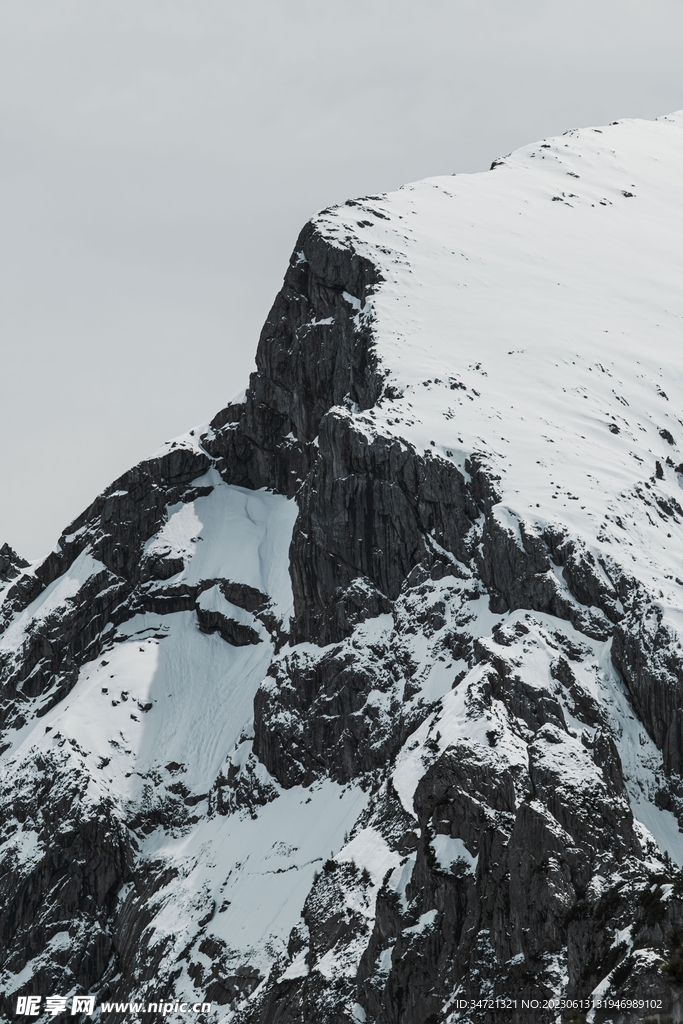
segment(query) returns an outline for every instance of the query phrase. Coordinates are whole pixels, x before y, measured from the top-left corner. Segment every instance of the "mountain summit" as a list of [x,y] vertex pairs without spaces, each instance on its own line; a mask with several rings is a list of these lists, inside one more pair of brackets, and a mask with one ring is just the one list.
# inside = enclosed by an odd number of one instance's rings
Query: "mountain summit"
[[683,112],[652,121],[622,121],[526,146],[480,174],[432,178],[322,212],[304,227],[261,336],[250,387],[204,427],[191,430],[116,480],[66,531],[45,561],[29,566],[6,545],[0,551],[0,851],[0,1000],[13,1017],[19,996],[41,994],[39,1021],[53,1020],[46,997],[94,996],[94,1019],[113,1023],[150,1020],[148,1004],[169,1004],[164,1020],[187,1021],[186,1002],[201,1024],[435,1024],[555,1021],[565,1008],[597,1023],[678,1014],[683,970],[683,494]]

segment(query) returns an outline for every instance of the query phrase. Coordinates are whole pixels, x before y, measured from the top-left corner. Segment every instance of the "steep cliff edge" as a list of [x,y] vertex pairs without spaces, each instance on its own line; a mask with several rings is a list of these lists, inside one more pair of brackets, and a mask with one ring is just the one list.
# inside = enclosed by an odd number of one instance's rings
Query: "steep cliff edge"
[[[116,481],[66,531],[48,558],[30,567],[5,545],[0,552],[0,696],[1,754],[0,1001],[11,1016],[18,993],[92,992],[102,1021],[136,1020],[130,1010],[101,1009],[107,1001],[211,1001],[203,1022],[392,1022],[529,1020],[521,1000],[540,1000],[534,1019],[556,1020],[542,1000],[604,998],[661,1000],[664,1013],[677,1012],[683,947],[683,768],[683,572],[680,561],[683,418],[680,273],[683,262],[683,115],[575,132],[519,150],[484,174],[432,179],[323,212],[304,228],[258,344],[257,367],[244,396]],[[629,1009],[592,1009],[589,1020],[636,1020]]]

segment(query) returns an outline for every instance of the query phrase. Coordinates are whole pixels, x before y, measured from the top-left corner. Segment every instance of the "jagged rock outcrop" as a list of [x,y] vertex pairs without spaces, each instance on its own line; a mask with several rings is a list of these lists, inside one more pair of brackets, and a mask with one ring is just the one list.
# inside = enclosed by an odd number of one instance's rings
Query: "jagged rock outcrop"
[[6,542],[0,549],[0,582],[7,583],[19,576],[22,569],[28,567],[29,563],[15,552]]

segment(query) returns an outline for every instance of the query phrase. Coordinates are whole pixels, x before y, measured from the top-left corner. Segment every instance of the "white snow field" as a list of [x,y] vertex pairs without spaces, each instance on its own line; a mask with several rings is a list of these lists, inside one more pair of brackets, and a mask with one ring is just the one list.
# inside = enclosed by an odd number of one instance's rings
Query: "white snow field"
[[681,498],[681,477],[665,461],[683,462],[683,111],[653,121],[625,120],[600,128],[581,129],[517,150],[489,172],[430,178],[323,213],[316,219],[324,236],[346,241],[380,266],[385,281],[357,315],[371,320],[381,362],[402,397],[357,416],[371,430],[394,434],[463,466],[468,454],[480,451],[500,477],[504,508],[531,521],[561,521],[590,544],[610,545],[642,581],[663,589],[663,606],[681,623],[683,567],[678,547],[665,522],[646,511],[635,494],[662,464],[664,476],[656,485],[663,494]]

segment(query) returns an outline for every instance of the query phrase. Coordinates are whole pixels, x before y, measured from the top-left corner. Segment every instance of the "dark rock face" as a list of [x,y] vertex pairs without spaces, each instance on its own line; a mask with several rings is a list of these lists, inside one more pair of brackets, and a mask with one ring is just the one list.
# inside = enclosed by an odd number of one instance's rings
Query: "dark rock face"
[[[86,987],[103,975],[112,954],[111,919],[121,884],[131,877],[133,850],[129,833],[119,819],[111,802],[104,797],[93,807],[83,799],[89,779],[69,771],[68,758],[59,749],[51,759],[35,759],[36,774],[4,784],[0,799],[12,808],[12,816],[4,819],[2,837],[3,869],[0,881],[0,936],[3,969],[11,974],[22,970],[28,960],[34,960],[33,987],[47,991]],[[3,993],[0,1004],[7,1019],[14,1014],[14,1007]]]
[[683,685],[683,664],[673,631],[662,622],[661,611],[642,596],[632,613],[615,629],[612,653],[614,664],[624,676],[640,719],[657,745],[663,752],[666,766],[670,773],[683,774],[683,711],[681,705],[681,689]]
[[378,596],[370,596],[368,613],[388,607],[387,600],[395,600],[407,575],[418,564],[432,562],[434,551],[430,538],[462,559],[467,554],[467,539],[478,510],[458,469],[439,459],[422,457],[397,439],[365,436],[342,410],[328,413],[320,425],[318,457],[299,495],[300,517],[292,542],[291,567],[295,598],[295,636],[302,640],[316,637],[320,643],[333,642],[348,634],[355,618],[347,609],[350,602],[349,588],[357,581],[369,581]]
[[[482,990],[499,999],[511,991],[529,998],[554,991],[554,971],[571,956],[569,996],[593,988],[600,969],[610,954],[610,947],[594,918],[590,932],[591,960],[574,950],[573,922],[588,911],[590,882],[596,870],[637,869],[638,846],[628,805],[619,795],[620,776],[614,786],[599,770],[593,756],[556,725],[536,726],[534,740],[528,745],[529,769],[511,763],[493,749],[488,756],[466,739],[444,749],[421,779],[414,798],[421,838],[403,903],[389,884],[379,894],[375,928],[359,973],[374,1020],[389,1021],[399,1012],[405,1020],[420,1021],[443,1006],[458,984],[465,998],[479,999]],[[461,841],[464,857],[449,866],[433,852],[440,836]],[[391,969],[380,987],[375,966],[383,950],[391,951]],[[573,777],[567,772],[567,753],[579,769]],[[618,757],[612,757],[611,772],[619,772]],[[472,703],[482,694],[470,693]]]
[[207,633],[217,633],[227,642],[236,647],[256,644],[262,641],[259,635],[252,627],[236,621],[217,611],[209,610],[198,607],[197,612],[198,625],[201,631]]
[[[683,805],[682,675],[677,640],[651,599],[621,567],[554,524],[540,528],[502,507],[495,474],[482,454],[471,453],[463,473],[450,461],[380,432],[374,410],[394,400],[374,351],[366,301],[381,280],[377,267],[312,223],[304,229],[258,345],[257,366],[244,400],[222,409],[202,438],[179,443],[120,477],[66,530],[54,552],[33,571],[5,545],[0,551],[2,635],[21,638],[0,648],[0,719],[7,751],[24,729],[72,694],[84,666],[106,662],[134,615],[163,617],[186,613],[207,643],[226,643],[231,658],[272,651],[253,702],[253,722],[202,790],[186,785],[186,764],[168,760],[163,780],[131,767],[145,794],[138,802],[110,798],[87,766],[84,753],[58,735],[51,759],[21,747],[2,786],[3,828],[0,885],[0,968],[10,981],[32,963],[32,988],[94,991],[100,999],[153,999],[160,989],[215,1003],[207,1024],[232,1008],[237,1024],[298,1024],[309,1021],[419,1024],[455,1020],[455,998],[469,1000],[463,1020],[491,1023],[500,1017],[486,999],[584,997],[601,982],[611,995],[675,1002],[676,928],[683,927],[682,879],[633,815],[641,792],[656,788],[656,805],[680,816]],[[257,822],[287,791],[331,781],[365,795],[364,807],[339,851],[320,863],[285,949],[238,954],[210,926],[226,908],[210,888],[187,885],[173,857],[143,852],[148,837],[177,839],[202,826]],[[184,578],[185,550],[160,536],[172,510],[212,494],[211,478],[253,492],[261,487],[296,500],[298,512],[288,553],[294,615],[287,621],[266,592],[224,574]],[[155,925],[181,891],[196,928],[186,941]],[[80,584],[51,605],[46,600],[70,573]],[[529,1018],[519,1005],[507,1017],[516,1024]],[[557,1011],[546,1009],[535,1019],[554,1022]],[[138,701],[135,721],[153,705]]]
[[299,237],[283,285],[263,328],[256,353],[257,372],[251,378],[247,401],[243,407],[233,406],[226,415],[221,414],[212,422],[212,434],[204,443],[229,481],[253,487],[269,486],[289,496],[296,494],[315,457],[315,441],[322,419],[331,407],[355,402],[360,408],[369,408],[378,400],[382,385],[374,362],[370,324],[356,324],[354,303],[362,304],[379,279],[378,270],[350,246],[330,245],[313,222],[308,223]]
[[5,542],[0,549],[0,581],[7,583],[17,577],[20,573],[22,569],[27,567],[29,563],[22,558]]
[[[309,785],[323,773],[342,783],[380,767],[396,753],[407,735],[406,724],[396,729],[396,719],[401,717],[401,704],[392,689],[400,672],[386,645],[377,645],[370,662],[354,656],[353,650],[340,644],[315,661],[301,658],[296,651],[284,657],[273,666],[274,676],[258,690],[255,703],[255,732],[254,751],[274,776],[286,787],[298,784]],[[388,714],[381,708],[367,704],[372,690],[388,695]],[[279,717],[287,722],[275,730],[270,724]]]

